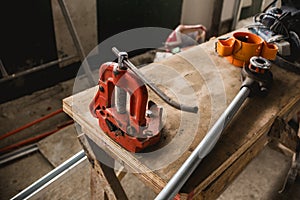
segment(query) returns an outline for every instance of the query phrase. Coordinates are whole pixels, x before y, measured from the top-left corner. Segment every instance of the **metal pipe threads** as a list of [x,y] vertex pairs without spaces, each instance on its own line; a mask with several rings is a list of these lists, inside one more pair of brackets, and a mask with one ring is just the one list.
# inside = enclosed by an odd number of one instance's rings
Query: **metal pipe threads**
[[270,61],[260,56],[253,56],[253,58],[252,56],[250,60],[249,69],[253,72],[263,74],[266,72],[264,71],[270,70],[271,65]]

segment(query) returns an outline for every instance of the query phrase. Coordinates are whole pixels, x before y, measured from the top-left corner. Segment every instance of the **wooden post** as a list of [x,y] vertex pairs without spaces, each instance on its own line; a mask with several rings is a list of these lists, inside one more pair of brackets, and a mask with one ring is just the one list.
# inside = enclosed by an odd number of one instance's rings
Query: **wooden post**
[[211,25],[208,37],[217,36],[219,35],[219,31],[221,22],[221,17],[223,6],[223,0],[214,0],[214,6],[212,18]]
[[78,136],[79,140],[85,151],[89,160],[92,165],[91,174],[91,190],[92,194],[91,195],[92,199],[100,199],[121,200],[128,200],[127,196],[118,178],[115,173],[114,169],[102,163],[97,159],[97,155],[94,154],[97,152],[102,156],[104,155],[106,161],[110,166],[114,166],[114,159],[112,158],[96,145],[90,144],[93,143],[84,133]]

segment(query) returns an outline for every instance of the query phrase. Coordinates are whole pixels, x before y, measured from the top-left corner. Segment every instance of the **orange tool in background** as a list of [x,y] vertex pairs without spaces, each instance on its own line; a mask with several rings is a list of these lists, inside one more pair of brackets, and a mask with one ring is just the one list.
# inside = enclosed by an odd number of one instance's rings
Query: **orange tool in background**
[[251,57],[254,56],[261,56],[265,58],[271,60],[275,60],[278,49],[276,45],[267,43],[260,37],[254,34],[246,32],[235,32],[231,38],[225,39],[219,39],[217,43],[216,48],[217,53],[221,56],[225,56],[229,62],[238,67],[243,67],[245,64],[248,65]]

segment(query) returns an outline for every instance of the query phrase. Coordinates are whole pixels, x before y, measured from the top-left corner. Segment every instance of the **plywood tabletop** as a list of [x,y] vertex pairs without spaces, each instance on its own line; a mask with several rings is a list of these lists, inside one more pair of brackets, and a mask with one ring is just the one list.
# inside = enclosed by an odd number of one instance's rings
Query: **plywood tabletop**
[[[68,114],[80,125],[84,133],[130,171],[135,173],[156,192],[160,191],[179,168],[203,138],[209,129],[225,109],[238,92],[241,85],[240,78],[240,69],[229,64],[226,59],[217,55],[214,48],[216,40],[211,40],[198,46],[189,49],[160,62],[151,64],[142,68],[143,73],[169,95],[186,104],[199,106],[199,112],[195,114],[182,112],[170,107],[156,96],[153,92],[149,91],[149,98],[164,108],[163,120],[164,126],[162,141],[155,146],[139,154],[133,154],[122,148],[101,131],[96,118],[92,117],[89,110],[89,105],[99,87],[96,86],[76,94],[63,100],[63,109]],[[183,188],[183,193],[189,193],[195,189],[202,190],[218,178],[236,161],[242,157],[244,153],[263,137],[270,128],[275,118],[285,106],[291,103],[298,103],[300,96],[300,76],[273,65],[272,70],[274,77],[273,86],[268,96],[248,98],[228,127],[212,152],[203,161]],[[252,159],[249,156],[248,161]]]

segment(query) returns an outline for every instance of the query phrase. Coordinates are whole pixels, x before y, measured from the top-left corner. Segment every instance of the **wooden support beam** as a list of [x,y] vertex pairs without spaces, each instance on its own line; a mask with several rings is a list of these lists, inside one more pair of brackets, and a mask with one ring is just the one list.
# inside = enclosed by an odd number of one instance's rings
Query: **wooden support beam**
[[[91,186],[91,190],[92,194],[91,195],[92,199],[103,199],[107,198],[111,200],[128,200],[127,196],[118,178],[115,173],[114,169],[105,164],[110,164],[110,166],[114,166],[114,159],[108,155],[91,141],[84,133],[78,136],[80,142],[84,148],[88,158],[92,165]],[[105,160],[109,163],[104,164],[98,161],[97,157],[98,155],[105,156]],[[98,191],[99,187],[103,187],[105,193],[103,197],[103,193]],[[95,156],[95,152],[101,152]]]
[[217,36],[219,35],[219,31],[221,22],[221,16],[223,8],[223,0],[214,0],[214,6],[212,18],[211,25],[208,37]]
[[102,187],[101,181],[98,174],[94,168],[95,167],[91,166],[91,174],[90,181],[91,197],[92,200],[102,199],[106,199],[107,198],[107,194],[105,192],[104,187]]
[[291,100],[280,112],[275,119],[273,124],[272,125],[268,134],[269,138],[270,136],[270,141],[269,146],[278,150],[288,155],[292,152],[292,154],[296,152],[300,142],[300,138],[298,134],[299,129],[298,127],[298,132],[295,128],[292,128],[289,124],[289,122],[294,121],[296,124],[299,123],[300,117],[299,118],[300,108],[300,102],[299,97]]
[[270,136],[273,141],[271,146],[278,145],[280,143],[289,149],[295,153],[299,142],[299,139],[295,130],[289,126],[288,122],[283,119],[284,118],[278,117],[277,117],[274,122],[272,126],[268,135]]

